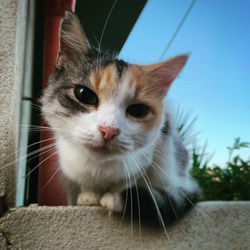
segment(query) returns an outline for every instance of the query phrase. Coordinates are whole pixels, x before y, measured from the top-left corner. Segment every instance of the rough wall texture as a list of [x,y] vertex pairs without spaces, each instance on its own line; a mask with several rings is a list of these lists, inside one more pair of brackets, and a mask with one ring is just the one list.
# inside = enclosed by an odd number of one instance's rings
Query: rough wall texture
[[250,202],[202,202],[177,224],[167,228],[169,240],[160,229],[149,227],[142,227],[140,235],[138,224],[134,223],[132,227],[129,219],[121,221],[121,217],[111,216],[100,207],[46,207],[32,206],[25,208],[14,208],[8,213],[0,219],[0,240],[2,232],[2,247],[7,246],[11,249],[91,249],[112,250],[139,249],[158,250],[162,249],[187,250],[192,249],[203,250],[220,249],[231,250],[250,249],[250,239],[249,235],[250,227]]
[[16,140],[16,136],[17,106],[17,91],[17,86],[15,80],[15,75],[16,71],[15,66],[15,59],[16,25],[16,14],[17,4],[15,0],[3,0],[0,5],[0,204],[3,196],[8,200],[9,205],[13,205],[15,200],[13,188],[15,185],[15,169],[13,164],[7,165],[14,160],[13,152],[15,152]]

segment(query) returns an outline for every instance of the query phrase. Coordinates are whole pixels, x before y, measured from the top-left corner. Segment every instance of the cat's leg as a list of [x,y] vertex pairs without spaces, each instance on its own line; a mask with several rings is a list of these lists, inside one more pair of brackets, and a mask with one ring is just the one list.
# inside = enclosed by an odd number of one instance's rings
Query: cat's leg
[[63,184],[67,195],[68,203],[68,204],[72,205],[76,205],[77,203],[77,198],[80,192],[80,188],[78,184],[75,182],[69,179],[69,178],[62,174],[60,177],[61,181]]
[[101,203],[99,203],[101,196],[101,194],[91,191],[81,191],[81,187],[75,182],[71,180],[64,175],[61,176],[62,181],[64,184],[65,188],[69,201],[70,204],[73,205],[98,205]]
[[87,192],[83,192],[79,193],[79,194],[77,198],[77,205],[99,205],[100,200],[101,196],[99,193],[94,192],[90,191],[85,191]]
[[[124,197],[123,196],[123,192],[126,188],[127,183],[125,177],[123,180],[119,180],[119,182],[115,183],[109,188],[109,192],[104,193],[101,198],[100,203],[100,205],[109,211],[118,212],[123,212],[125,201]],[[133,185],[135,183],[131,181],[131,185]]]
[[122,212],[124,207],[124,201],[122,196],[121,193],[117,192],[114,193],[108,192],[101,197],[100,202],[101,206],[102,206],[108,210],[114,212]]

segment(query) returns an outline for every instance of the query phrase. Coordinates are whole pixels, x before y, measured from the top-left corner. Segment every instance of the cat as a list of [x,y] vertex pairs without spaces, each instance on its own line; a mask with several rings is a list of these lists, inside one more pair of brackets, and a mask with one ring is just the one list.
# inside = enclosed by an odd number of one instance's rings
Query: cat
[[59,51],[55,71],[50,75],[47,87],[44,91],[41,100],[43,117],[54,131],[59,158],[59,164],[63,177],[63,182],[72,205],[100,205],[108,210],[113,212],[132,211],[135,217],[160,217],[161,221],[168,223],[183,215],[200,196],[200,188],[188,173],[188,153],[184,146],[171,118],[170,112],[164,107],[163,102],[171,84],[184,66],[188,58],[188,54],[179,55],[165,61],[149,65],[141,65],[131,64],[119,59],[114,55],[103,52],[91,46],[75,14],[67,10],[65,17],[61,20]]

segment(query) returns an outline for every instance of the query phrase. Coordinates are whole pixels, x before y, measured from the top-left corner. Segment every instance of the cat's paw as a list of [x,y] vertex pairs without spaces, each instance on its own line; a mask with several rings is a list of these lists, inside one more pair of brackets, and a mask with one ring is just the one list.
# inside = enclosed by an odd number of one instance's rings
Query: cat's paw
[[101,198],[100,194],[93,192],[87,191],[89,192],[84,192],[79,194],[77,200],[77,205],[99,205],[100,198]]
[[116,192],[117,193],[112,193],[108,192],[104,194],[100,200],[100,204],[105,208],[110,211],[117,212],[121,212],[123,211],[124,203],[123,199],[120,193]]

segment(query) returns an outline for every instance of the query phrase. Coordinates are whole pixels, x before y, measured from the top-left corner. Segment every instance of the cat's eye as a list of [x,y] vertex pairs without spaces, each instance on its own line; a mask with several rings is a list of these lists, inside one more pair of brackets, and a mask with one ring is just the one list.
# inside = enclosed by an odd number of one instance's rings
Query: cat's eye
[[98,98],[96,94],[93,91],[86,87],[78,85],[77,87],[76,85],[74,92],[77,99],[81,102],[85,104],[91,105],[95,105],[95,107],[98,103]]
[[129,115],[134,117],[137,118],[143,118],[147,116],[150,110],[148,106],[144,104],[134,104],[129,106],[128,106],[126,111]]

